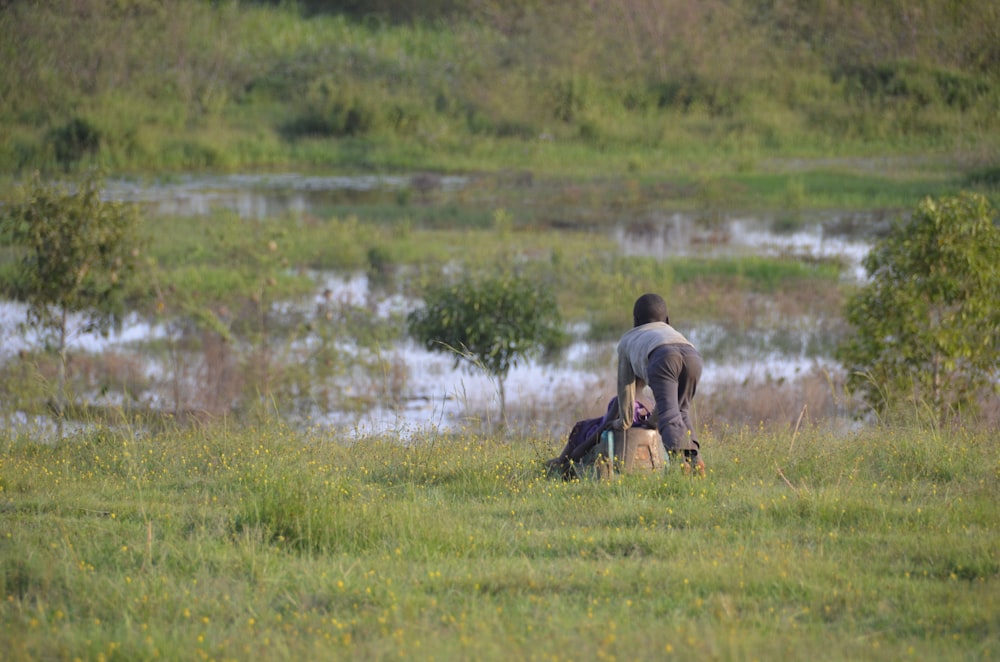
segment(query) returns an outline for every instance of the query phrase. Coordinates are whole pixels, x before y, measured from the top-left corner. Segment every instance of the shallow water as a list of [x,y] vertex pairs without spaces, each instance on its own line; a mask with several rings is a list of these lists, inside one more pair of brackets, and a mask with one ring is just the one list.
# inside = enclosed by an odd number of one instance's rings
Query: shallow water
[[[409,340],[382,351],[382,355],[399,368],[400,380],[393,398],[396,403],[373,408],[361,413],[311,411],[310,419],[317,424],[347,428],[353,436],[389,432],[405,436],[426,428],[452,428],[472,412],[479,416],[496,415],[500,403],[497,381],[482,373],[455,365],[450,355],[431,352]],[[555,365],[532,360],[513,367],[504,384],[508,410],[549,411],[559,402],[599,408],[614,395],[615,342],[595,343],[581,340],[571,344]],[[736,384],[748,386],[782,380],[792,380],[820,366],[835,368],[829,360],[807,354],[805,337],[796,352],[776,345],[765,334],[747,335],[740,347],[723,351],[715,349],[724,341],[725,332],[714,324],[682,330],[702,349],[706,364],[699,392],[707,393]],[[166,390],[170,369],[160,361],[143,356],[137,346],[169,334],[165,328],[133,315],[128,318],[120,331],[107,336],[81,331],[82,317],[71,316],[69,343],[71,352],[95,354],[110,350],[133,355],[141,364],[147,378],[160,385],[160,392],[142,394],[141,399],[152,404],[170,405]],[[364,306],[383,316],[407,311],[413,304],[402,298],[374,299],[364,274],[348,277],[326,274],[317,276],[317,293],[329,288],[333,300],[344,306]],[[21,304],[0,301],[0,361],[12,359],[18,352],[38,345],[40,338],[34,332],[24,333],[18,328],[25,320],[25,307]],[[93,394],[91,401],[107,405],[118,404],[106,395]],[[337,384],[345,393],[356,387],[348,381]]]
[[[405,175],[314,176],[291,173],[260,175],[183,176],[149,182],[122,180],[108,181],[105,194],[108,198],[138,203],[156,215],[206,215],[218,209],[230,210],[245,218],[262,218],[293,214],[314,213],[333,204],[371,202],[406,191],[428,191],[455,192],[467,187],[471,180],[467,176]],[[624,254],[649,256],[750,254],[774,256],[780,255],[818,259],[842,259],[856,278],[864,278],[861,262],[870,245],[870,237],[852,235],[838,229],[845,226],[866,228],[876,223],[857,222],[857,213],[814,212],[796,224],[792,231],[776,232],[774,218],[730,215],[705,225],[697,214],[655,212],[638,225],[623,219],[612,232]],[[844,217],[852,218],[852,223],[844,223]]]
[[408,189],[429,187],[445,191],[454,191],[466,185],[466,177],[421,175],[409,176],[368,175],[344,176],[313,176],[290,173],[261,175],[182,176],[149,182],[124,180],[111,180],[106,185],[105,196],[110,199],[138,203],[154,214],[186,216],[191,215],[206,215],[218,209],[230,210],[245,218],[258,219],[293,214],[308,213],[332,204],[370,202]]
[[[252,218],[307,213],[331,204],[395,194],[406,189],[456,191],[469,184],[463,177],[407,176],[316,177],[293,174],[179,177],[155,182],[113,181],[107,186],[106,197],[140,203],[153,214],[202,215],[221,208]],[[797,224],[791,232],[775,232],[773,220],[739,215],[717,221],[706,231],[693,214],[661,214],[636,226],[624,222],[611,232],[626,255],[780,255],[845,261],[849,276],[864,278],[861,262],[869,247],[868,240],[827,230],[839,225],[836,214],[827,213]],[[451,357],[405,342],[384,351],[406,376],[394,405],[357,414],[313,412],[316,422],[346,427],[357,433],[392,431],[399,433],[429,427],[449,427],[459,423],[466,413],[495,411],[499,400],[497,383],[480,373],[455,368]],[[701,349],[706,361],[700,392],[792,379],[819,368],[836,369],[831,360],[808,352],[813,323],[789,320],[779,332],[741,334],[736,340],[716,325],[681,329]],[[531,362],[513,367],[505,383],[508,408],[535,411],[541,403],[576,402],[600,408],[614,393],[614,343],[577,342],[573,343],[557,365]],[[332,300],[344,305],[363,306],[382,315],[407,311],[415,304],[399,296],[376,300],[364,275],[315,274],[318,304],[320,293],[329,289]],[[109,349],[128,352],[138,344],[167,335],[167,330],[132,315],[119,332],[106,337],[74,330],[70,338],[71,351],[96,354]],[[38,345],[40,337],[17,328],[26,319],[23,305],[0,302],[0,361],[9,360],[20,351]],[[150,378],[162,382],[168,369],[147,358],[143,361]],[[164,395],[150,394],[150,402],[167,401]]]
[[618,227],[614,235],[624,254],[634,256],[708,256],[753,255],[775,257],[782,256],[820,260],[825,259],[839,259],[845,266],[845,274],[859,280],[866,276],[862,263],[871,246],[870,238],[845,235],[830,229],[839,226],[837,214],[826,212],[799,224],[791,231],[775,232],[773,219],[736,215],[722,219],[707,228],[700,224],[696,215],[688,213],[663,215],[642,224],[641,230],[626,224]]

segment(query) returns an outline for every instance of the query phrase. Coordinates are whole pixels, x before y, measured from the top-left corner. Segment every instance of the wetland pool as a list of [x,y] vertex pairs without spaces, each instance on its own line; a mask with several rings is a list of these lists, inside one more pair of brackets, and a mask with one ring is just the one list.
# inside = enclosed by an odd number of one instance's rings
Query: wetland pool
[[[253,218],[312,213],[335,204],[429,188],[448,193],[462,190],[471,181],[466,177],[400,176],[312,176],[291,174],[176,177],[149,183],[120,180],[109,182],[105,194],[108,198],[136,202],[150,213],[169,215],[202,215],[220,208]],[[843,261],[845,277],[863,279],[861,262],[871,243],[871,237],[837,228],[866,226],[835,212],[819,212],[786,230],[776,229],[774,219],[744,214],[729,214],[705,229],[695,213],[647,212],[639,224],[624,219],[611,225],[611,235],[625,255],[718,255],[741,254],[794,256],[805,259],[834,259]],[[394,366],[392,382],[382,386],[392,403],[355,412],[313,411],[309,417],[318,423],[348,429],[358,435],[392,432],[404,434],[426,427],[455,427],[471,412],[493,412],[499,399],[497,386],[491,378],[454,366],[452,358],[403,341],[380,352]],[[805,375],[839,370],[831,359],[816,352],[815,325],[809,320],[785,320],[772,330],[748,332],[735,339],[717,324],[681,329],[702,351],[706,366],[699,393],[707,394],[762,384],[789,383]],[[556,363],[530,362],[514,366],[504,383],[509,411],[548,412],[562,402],[575,402],[574,411],[601,410],[614,391],[614,344],[576,340]],[[404,314],[417,303],[398,298],[379,299],[364,274],[315,274],[317,304],[323,292],[343,305],[363,307],[380,315]],[[70,351],[96,355],[109,350],[126,353],[171,333],[170,329],[132,315],[121,330],[106,338],[79,331],[71,333]],[[0,301],[0,361],[9,361],[41,340],[18,328],[25,318],[23,305]],[[140,359],[148,381],[163,390],[169,368],[159,359]],[[164,393],[147,393],[148,404],[166,403]],[[349,392],[353,385],[346,381],[335,386]]]

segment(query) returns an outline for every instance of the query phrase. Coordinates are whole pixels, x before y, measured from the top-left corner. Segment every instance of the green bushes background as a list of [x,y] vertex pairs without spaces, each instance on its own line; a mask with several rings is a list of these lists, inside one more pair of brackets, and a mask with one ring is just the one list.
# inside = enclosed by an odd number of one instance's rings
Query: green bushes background
[[647,169],[691,159],[722,158],[746,165],[767,154],[842,154],[939,150],[962,153],[976,168],[995,165],[1000,94],[1000,10],[990,0],[861,2],[790,0],[628,0],[616,3],[518,1],[514,2],[214,2],[82,0],[70,3],[5,3],[0,23],[0,171],[11,173],[34,169],[69,169],[96,162],[116,170],[147,171],[295,166],[464,169],[527,166],[544,170]]

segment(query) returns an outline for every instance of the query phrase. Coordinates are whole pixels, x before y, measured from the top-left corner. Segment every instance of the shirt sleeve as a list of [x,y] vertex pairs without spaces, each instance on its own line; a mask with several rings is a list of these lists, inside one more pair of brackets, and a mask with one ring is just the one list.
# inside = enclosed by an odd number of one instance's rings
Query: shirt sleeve
[[628,353],[624,347],[620,346],[618,350],[618,377],[617,381],[618,391],[619,415],[622,422],[622,429],[627,430],[632,426],[634,415],[634,406],[636,387],[636,377]]

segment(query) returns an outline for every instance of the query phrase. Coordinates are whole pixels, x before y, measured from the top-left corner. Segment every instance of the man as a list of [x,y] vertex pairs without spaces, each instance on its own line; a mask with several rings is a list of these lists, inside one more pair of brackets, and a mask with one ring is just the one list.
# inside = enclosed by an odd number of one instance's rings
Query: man
[[679,332],[670,326],[666,303],[658,294],[647,293],[641,296],[635,302],[633,312],[634,327],[622,336],[618,345],[618,417],[613,424],[615,429],[627,430],[632,424],[632,416],[637,386],[648,385],[655,399],[658,430],[671,461],[680,461],[684,472],[704,476],[705,466],[699,452],[700,447],[690,420],[689,411],[703,367],[702,357],[696,348]]

